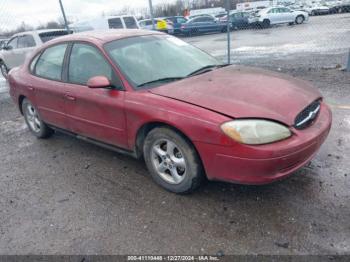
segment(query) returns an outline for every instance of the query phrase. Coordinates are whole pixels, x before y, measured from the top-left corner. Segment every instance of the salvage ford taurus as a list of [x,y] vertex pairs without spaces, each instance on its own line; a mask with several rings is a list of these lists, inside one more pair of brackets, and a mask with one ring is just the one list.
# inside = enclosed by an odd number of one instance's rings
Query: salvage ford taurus
[[331,112],[323,100],[321,94],[308,83],[288,76],[258,69],[220,64],[217,60],[204,52],[174,37],[160,33],[140,30],[111,30],[107,32],[92,32],[65,36],[47,43],[33,54],[20,68],[13,69],[9,74],[10,94],[22,113],[31,132],[38,138],[47,138],[56,130],[72,134],[87,141],[137,157],[143,157],[151,175],[156,182],[167,190],[178,193],[187,193],[198,187],[203,178],[247,184],[266,184],[286,177],[310,161],[326,138],[331,126]]

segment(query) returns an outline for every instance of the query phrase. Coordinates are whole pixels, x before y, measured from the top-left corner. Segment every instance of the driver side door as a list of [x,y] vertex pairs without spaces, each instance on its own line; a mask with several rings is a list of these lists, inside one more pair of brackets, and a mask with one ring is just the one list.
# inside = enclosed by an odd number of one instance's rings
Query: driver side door
[[[66,79],[66,106],[69,129],[74,133],[109,144],[127,149],[126,121],[124,109],[124,97],[125,93],[122,89],[121,81],[118,77],[111,65],[97,47],[87,43],[77,42],[71,46],[71,48],[65,75]],[[90,78],[95,76],[106,76],[114,87],[108,88],[93,89],[88,87],[87,83]]]

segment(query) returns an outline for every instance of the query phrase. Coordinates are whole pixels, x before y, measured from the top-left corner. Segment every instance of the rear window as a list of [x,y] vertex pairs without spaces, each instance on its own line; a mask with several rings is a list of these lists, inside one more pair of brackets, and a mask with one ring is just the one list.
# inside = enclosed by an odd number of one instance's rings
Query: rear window
[[108,24],[110,29],[118,29],[123,28],[123,26],[122,22],[120,18],[110,18],[112,19],[108,19]]
[[39,36],[43,43],[44,43],[53,39],[61,36],[68,35],[68,32],[65,30],[61,30],[59,31],[55,31],[40,33]]
[[126,28],[130,28],[133,29],[138,28],[136,19],[134,17],[130,16],[131,17],[123,17],[123,18]]

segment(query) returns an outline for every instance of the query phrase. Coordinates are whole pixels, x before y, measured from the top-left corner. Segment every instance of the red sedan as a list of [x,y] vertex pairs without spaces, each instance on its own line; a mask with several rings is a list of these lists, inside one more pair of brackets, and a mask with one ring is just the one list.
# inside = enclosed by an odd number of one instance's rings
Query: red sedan
[[194,190],[204,178],[247,184],[265,184],[288,176],[311,160],[328,135],[331,125],[331,111],[323,101],[321,94],[308,83],[285,75],[252,68],[222,64],[206,53],[174,37],[160,33],[145,31],[111,30],[104,32],[94,32],[65,36],[48,42],[38,50],[19,68],[13,69],[9,74],[10,94],[22,113],[31,132],[38,138],[47,138],[53,134],[54,130],[63,131],[90,142],[139,158],[143,157],[154,180],[167,190],[178,193],[185,193]]

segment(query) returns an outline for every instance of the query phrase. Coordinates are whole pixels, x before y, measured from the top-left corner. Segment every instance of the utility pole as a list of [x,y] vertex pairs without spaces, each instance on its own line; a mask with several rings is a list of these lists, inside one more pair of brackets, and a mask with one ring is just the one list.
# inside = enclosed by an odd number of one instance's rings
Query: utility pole
[[149,6],[150,12],[152,23],[152,30],[155,30],[155,24],[153,10],[152,0],[149,0]]
[[230,30],[230,9],[231,3],[230,5],[230,0],[226,0],[227,19],[227,63],[230,64],[231,62],[231,47]]
[[60,6],[64,21],[65,25],[65,27],[68,33],[69,33],[69,28],[65,13],[64,8],[62,2],[62,0],[59,0],[59,2]]

